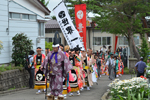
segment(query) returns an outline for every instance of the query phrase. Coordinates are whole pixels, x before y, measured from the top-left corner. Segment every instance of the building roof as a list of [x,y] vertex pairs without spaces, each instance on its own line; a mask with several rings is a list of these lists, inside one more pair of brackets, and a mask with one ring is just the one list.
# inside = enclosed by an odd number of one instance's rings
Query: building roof
[[52,12],[39,0],[28,0],[31,2],[43,11],[44,11],[46,15],[48,15]]
[[45,23],[45,28],[60,28],[60,27],[57,21],[55,20],[50,20]]
[[40,0],[36,0],[49,12],[50,13],[51,12]]

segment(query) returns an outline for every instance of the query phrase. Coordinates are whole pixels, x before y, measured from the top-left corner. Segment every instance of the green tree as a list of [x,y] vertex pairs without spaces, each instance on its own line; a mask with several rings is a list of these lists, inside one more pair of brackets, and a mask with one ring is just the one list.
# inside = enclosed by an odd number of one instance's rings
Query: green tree
[[49,44],[46,40],[45,43],[45,48],[49,48],[51,52],[53,50],[52,46],[53,42],[49,42]]
[[50,17],[54,20],[56,20],[56,16],[52,16]]
[[40,0],[47,8],[48,5],[50,0],[48,0],[46,3],[46,0]]
[[[134,40],[134,34],[140,33],[138,34],[144,34],[148,32],[150,32],[150,29],[148,28],[144,28],[143,21],[145,21],[145,16],[149,15],[150,9],[149,10],[150,4],[149,6],[150,1],[146,2],[146,0],[84,0],[86,1],[82,1],[82,2],[87,4],[87,8],[89,12],[90,11],[101,16],[96,16],[96,17],[92,19],[98,24],[98,27],[96,27],[103,30],[101,31],[103,31],[118,35],[126,36],[127,40],[128,40],[128,44],[130,48],[130,57],[134,57],[134,56],[139,59],[140,56],[138,51],[137,50]],[[68,0],[66,1],[72,2],[75,0]]]
[[29,51],[33,48],[32,44],[33,46],[32,40],[31,40],[23,33],[18,34],[18,33],[11,39],[13,40],[12,45],[13,45],[12,52],[13,50],[12,57],[12,63],[16,64],[15,65],[15,66],[24,65],[25,63],[25,59],[24,59],[27,55],[28,57]]
[[148,46],[147,41],[143,36],[142,41],[142,43],[140,47],[142,48],[138,51],[140,51],[140,56],[143,57],[145,62],[147,61],[149,53],[150,53],[150,48]]

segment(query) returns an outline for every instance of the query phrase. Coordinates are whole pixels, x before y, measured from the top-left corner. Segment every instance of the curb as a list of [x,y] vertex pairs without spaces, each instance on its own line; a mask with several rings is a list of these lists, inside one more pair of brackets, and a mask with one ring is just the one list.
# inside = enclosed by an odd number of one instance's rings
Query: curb
[[29,89],[28,87],[24,88],[20,88],[12,90],[0,91],[0,96],[3,96],[12,94],[18,91]]
[[108,98],[110,91],[111,90],[107,90],[107,92],[105,92],[103,96],[102,96],[100,100],[109,100],[106,98]]

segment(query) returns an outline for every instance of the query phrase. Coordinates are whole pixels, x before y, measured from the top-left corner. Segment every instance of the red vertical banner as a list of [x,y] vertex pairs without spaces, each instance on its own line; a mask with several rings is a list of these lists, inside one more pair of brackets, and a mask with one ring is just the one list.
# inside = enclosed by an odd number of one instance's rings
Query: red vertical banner
[[86,51],[86,4],[81,4],[79,5],[75,5],[75,16],[76,28],[78,31],[80,35],[82,41],[84,45]]
[[116,53],[117,44],[118,40],[118,36],[115,36],[115,43],[114,54]]

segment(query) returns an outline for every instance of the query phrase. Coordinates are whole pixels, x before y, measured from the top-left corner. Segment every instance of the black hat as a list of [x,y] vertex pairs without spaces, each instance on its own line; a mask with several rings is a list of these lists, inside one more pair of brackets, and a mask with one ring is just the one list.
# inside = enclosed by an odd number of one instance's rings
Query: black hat
[[76,51],[80,51],[80,50],[79,46],[78,46],[73,49]]
[[60,36],[58,32],[55,32],[54,39],[52,47],[59,47],[59,45],[61,41],[60,40]]
[[74,50],[74,49],[70,49],[71,52],[76,50]]
[[64,47],[64,45],[62,44],[60,44],[58,45]]

